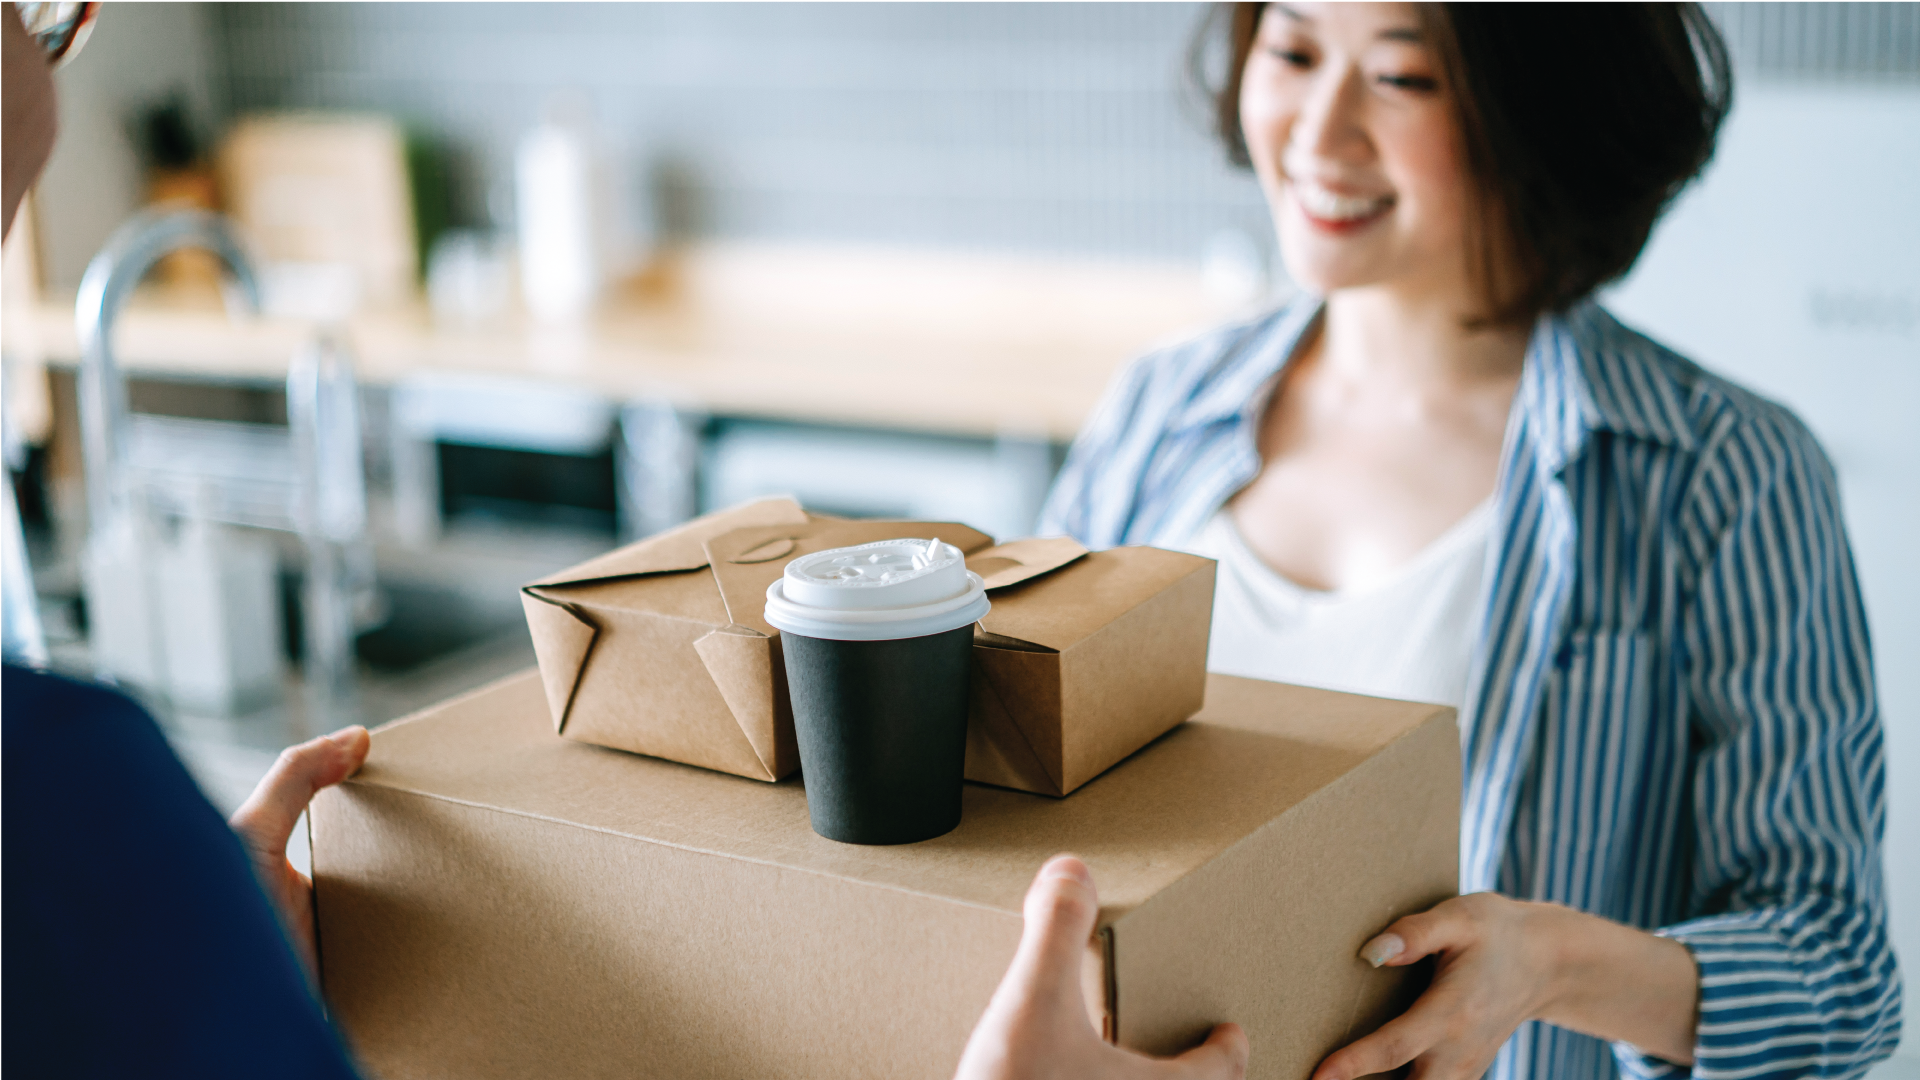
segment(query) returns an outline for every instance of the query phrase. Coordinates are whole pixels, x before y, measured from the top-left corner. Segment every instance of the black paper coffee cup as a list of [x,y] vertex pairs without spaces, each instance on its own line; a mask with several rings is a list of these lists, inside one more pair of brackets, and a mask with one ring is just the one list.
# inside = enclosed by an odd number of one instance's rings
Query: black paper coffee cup
[[937,540],[897,540],[821,552],[795,560],[768,592],[767,621],[780,630],[811,824],[822,837],[855,844],[904,844],[937,837],[958,826],[961,810],[973,625],[989,607],[980,578],[965,569],[960,551]]
[[967,697],[973,633],[971,624],[917,638],[873,641],[844,641],[783,634],[783,647],[811,823],[819,835],[854,844],[903,844],[943,835],[959,825],[966,736]]

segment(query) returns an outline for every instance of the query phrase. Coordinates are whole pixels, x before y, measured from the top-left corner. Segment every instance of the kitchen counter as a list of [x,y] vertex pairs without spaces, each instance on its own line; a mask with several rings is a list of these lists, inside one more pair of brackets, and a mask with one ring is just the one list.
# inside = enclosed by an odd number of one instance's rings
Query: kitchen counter
[[[1233,307],[1208,294],[1196,269],[1152,264],[1074,263],[996,256],[791,246],[713,245],[682,252],[611,296],[592,320],[577,326],[538,325],[515,312],[479,325],[436,322],[423,303],[357,314],[342,325],[363,383],[388,385],[428,373],[488,374],[562,383],[621,400],[648,398],[710,413],[974,435],[1070,438],[1120,365],[1152,346],[1230,317]],[[151,289],[136,296],[116,325],[116,352],[129,373],[238,381],[278,381],[290,356],[316,328],[307,321],[271,318],[229,319],[214,292]],[[70,366],[79,361],[70,295],[12,308],[1,327],[9,357]]]

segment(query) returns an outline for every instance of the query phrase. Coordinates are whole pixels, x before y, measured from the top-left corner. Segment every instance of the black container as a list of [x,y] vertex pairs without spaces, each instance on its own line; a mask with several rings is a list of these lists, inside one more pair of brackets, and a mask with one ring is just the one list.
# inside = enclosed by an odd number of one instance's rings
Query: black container
[[876,845],[911,843],[944,835],[960,821],[973,630],[972,623],[951,630],[916,638],[875,641],[828,640],[784,632],[781,637],[811,824],[818,835],[846,843]]

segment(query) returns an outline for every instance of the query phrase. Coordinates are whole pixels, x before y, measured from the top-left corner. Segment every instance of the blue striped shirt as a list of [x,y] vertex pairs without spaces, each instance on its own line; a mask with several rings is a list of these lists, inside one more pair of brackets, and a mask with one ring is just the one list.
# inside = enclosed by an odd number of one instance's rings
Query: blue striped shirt
[[[1883,739],[1863,610],[1831,466],[1811,434],[1788,411],[1695,366],[1588,305],[1540,321],[1530,342],[1502,453],[1481,620],[1461,723],[1464,755],[1461,887],[1566,904],[1674,938],[1691,950],[1702,978],[1693,1076],[1720,1078],[1849,1077],[1890,1054],[1899,1039],[1901,988],[1887,930],[1880,847],[1885,815]],[[1090,546],[1183,543],[1262,468],[1255,441],[1267,389],[1321,309],[1312,298],[1141,359],[1121,376],[1073,446],[1043,515],[1042,532],[1071,534]],[[1690,1071],[1617,1045],[1535,1022],[1524,1025],[1504,1047],[1490,1075],[1507,1080],[1680,1076]]]

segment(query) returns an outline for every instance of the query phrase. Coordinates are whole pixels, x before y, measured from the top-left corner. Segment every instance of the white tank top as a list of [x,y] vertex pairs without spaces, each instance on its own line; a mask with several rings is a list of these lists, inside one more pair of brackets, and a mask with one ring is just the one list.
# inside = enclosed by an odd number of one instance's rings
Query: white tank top
[[1492,499],[1476,507],[1384,581],[1366,589],[1328,592],[1304,588],[1269,567],[1248,547],[1225,506],[1214,515],[1185,549],[1218,560],[1208,668],[1219,673],[1461,707],[1465,696],[1492,515]]

